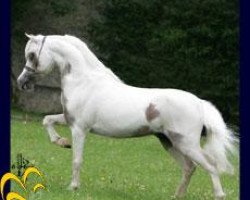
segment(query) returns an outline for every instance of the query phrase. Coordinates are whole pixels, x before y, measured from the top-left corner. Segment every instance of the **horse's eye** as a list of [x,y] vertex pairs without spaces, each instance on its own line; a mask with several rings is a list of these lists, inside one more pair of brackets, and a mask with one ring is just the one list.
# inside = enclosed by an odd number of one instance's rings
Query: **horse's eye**
[[30,61],[33,61],[35,58],[35,53],[30,53],[29,56]]

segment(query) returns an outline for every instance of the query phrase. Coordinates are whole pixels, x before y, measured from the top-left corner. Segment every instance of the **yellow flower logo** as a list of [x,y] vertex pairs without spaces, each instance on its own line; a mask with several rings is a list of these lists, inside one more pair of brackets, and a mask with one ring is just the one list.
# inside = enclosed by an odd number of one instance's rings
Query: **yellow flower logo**
[[[1,196],[3,200],[5,200],[4,195],[4,188],[7,181],[12,180],[19,184],[23,190],[27,193],[26,185],[28,176],[33,173],[36,174],[42,178],[44,178],[43,177],[40,171],[35,167],[28,167],[24,172],[23,176],[22,176],[21,180],[15,175],[12,173],[6,173],[1,179],[0,186]],[[15,199],[20,200],[26,200],[26,198],[15,192],[9,192],[6,197],[6,200],[11,200]],[[43,184],[39,183],[37,183],[33,188],[33,192],[35,192],[39,189],[45,189],[45,187]]]

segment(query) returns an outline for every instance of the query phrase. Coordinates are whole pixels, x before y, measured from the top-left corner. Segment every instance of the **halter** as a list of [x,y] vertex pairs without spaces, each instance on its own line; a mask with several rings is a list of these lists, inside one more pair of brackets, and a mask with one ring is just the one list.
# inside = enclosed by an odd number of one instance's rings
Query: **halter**
[[[42,50],[44,46],[45,41],[47,36],[44,36],[42,40],[42,43],[39,50],[37,60],[37,64],[39,61],[40,55]],[[24,67],[28,72],[35,73],[37,72],[37,70],[27,66]]]
[[39,51],[37,60],[39,61],[39,58],[43,47],[47,36],[44,36],[42,42],[41,46]]

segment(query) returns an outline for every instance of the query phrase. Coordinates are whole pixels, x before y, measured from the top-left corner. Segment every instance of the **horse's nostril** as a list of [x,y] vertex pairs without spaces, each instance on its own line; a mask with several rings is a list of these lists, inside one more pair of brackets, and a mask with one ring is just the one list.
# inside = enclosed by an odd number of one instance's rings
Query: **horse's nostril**
[[25,81],[24,80],[20,75],[17,80],[17,83],[18,87],[22,87],[22,86]]
[[20,77],[17,79],[17,86],[19,90],[25,90],[27,87],[27,81]]
[[33,85],[32,81],[24,81],[26,82],[22,82],[18,87],[20,90],[30,92],[34,91],[34,83]]
[[26,90],[27,89],[27,85],[24,83],[21,87],[22,90]]
[[18,89],[22,90],[23,89],[23,85],[21,81],[18,79],[17,82]]

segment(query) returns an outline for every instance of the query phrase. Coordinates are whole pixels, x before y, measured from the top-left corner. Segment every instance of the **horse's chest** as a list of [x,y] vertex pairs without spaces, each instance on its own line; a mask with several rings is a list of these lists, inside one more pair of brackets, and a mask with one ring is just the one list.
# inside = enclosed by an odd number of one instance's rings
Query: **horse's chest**
[[69,112],[68,107],[68,100],[66,96],[65,96],[63,92],[61,95],[61,101],[63,109],[64,116],[66,121],[69,125],[73,124],[75,120],[74,116]]

